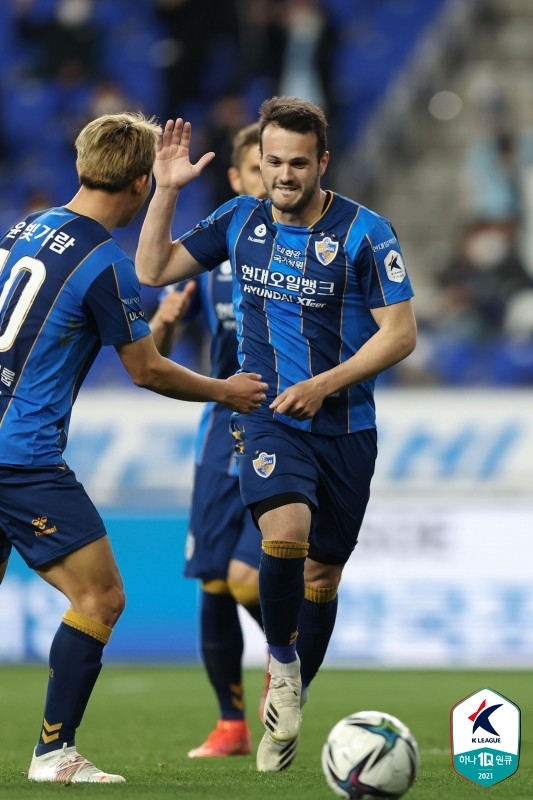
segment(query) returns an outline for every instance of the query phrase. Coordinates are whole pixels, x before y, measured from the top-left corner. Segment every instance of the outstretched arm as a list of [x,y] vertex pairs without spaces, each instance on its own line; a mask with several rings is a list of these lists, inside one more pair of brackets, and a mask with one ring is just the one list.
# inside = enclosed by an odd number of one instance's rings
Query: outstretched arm
[[171,227],[176,208],[176,203],[181,189],[201,174],[203,170],[212,160],[215,154],[211,152],[205,154],[194,164],[190,163],[189,152],[191,137],[191,124],[179,118],[167,122],[158,140],[153,172],[156,183],[155,191],[146,213],[139,240],[135,262],[136,270],[141,283],[150,286],[158,286],[170,284],[202,272],[203,268],[192,258],[186,249],[180,242],[172,240]]
[[135,384],[165,396],[179,400],[199,402],[212,401],[218,402],[239,413],[249,413],[260,406],[265,399],[265,392],[268,387],[256,373],[238,373],[224,380],[203,376],[161,356],[157,350],[152,336],[148,335],[140,340],[115,346],[122,363]]

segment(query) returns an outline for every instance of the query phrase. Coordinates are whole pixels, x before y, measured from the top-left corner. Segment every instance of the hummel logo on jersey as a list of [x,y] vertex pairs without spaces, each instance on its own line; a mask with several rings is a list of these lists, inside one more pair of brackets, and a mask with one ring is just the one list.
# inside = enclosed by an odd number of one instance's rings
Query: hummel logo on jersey
[[219,267],[216,276],[216,280],[221,281],[232,281],[232,271],[230,262],[226,259]]
[[384,262],[389,280],[399,283],[403,281],[406,275],[405,267],[401,255],[392,249],[387,255]]
[[263,222],[255,227],[254,232],[254,237],[248,235],[248,241],[261,244],[265,244],[265,238],[267,231],[266,225]]

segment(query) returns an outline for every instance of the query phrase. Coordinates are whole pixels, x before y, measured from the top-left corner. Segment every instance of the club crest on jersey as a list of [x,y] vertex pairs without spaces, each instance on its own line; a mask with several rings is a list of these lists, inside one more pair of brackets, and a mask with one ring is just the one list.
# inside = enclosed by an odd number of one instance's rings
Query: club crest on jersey
[[255,471],[260,477],[265,478],[269,477],[272,473],[276,464],[276,454],[268,454],[263,452],[252,462]]
[[391,250],[387,255],[384,262],[389,280],[399,283],[403,281],[406,275],[405,267],[401,256],[397,251]]
[[323,265],[327,265],[332,262],[336,255],[338,250],[339,244],[338,242],[334,242],[330,237],[325,237],[323,240],[315,242],[315,252],[318,259]]

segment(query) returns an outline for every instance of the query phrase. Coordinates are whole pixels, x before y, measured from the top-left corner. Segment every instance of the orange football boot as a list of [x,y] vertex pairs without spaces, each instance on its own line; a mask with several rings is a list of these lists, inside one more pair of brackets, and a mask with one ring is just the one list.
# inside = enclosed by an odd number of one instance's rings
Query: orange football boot
[[205,757],[221,757],[237,755],[247,755],[251,753],[251,735],[247,724],[245,720],[219,720],[216,727],[209,735],[207,739],[201,746],[188,752],[188,757],[192,758]]

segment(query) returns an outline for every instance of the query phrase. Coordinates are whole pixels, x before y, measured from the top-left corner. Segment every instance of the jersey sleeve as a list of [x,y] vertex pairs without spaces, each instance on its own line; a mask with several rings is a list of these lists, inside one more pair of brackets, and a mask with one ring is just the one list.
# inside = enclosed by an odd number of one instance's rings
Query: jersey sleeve
[[197,262],[210,271],[228,258],[228,252],[227,233],[239,198],[234,198],[218,208],[208,217],[200,222],[191,230],[178,238]]
[[140,284],[131,261],[126,258],[110,265],[99,273],[86,292],[84,302],[93,318],[103,345],[116,345],[136,341],[150,334],[150,328],[141,307]]
[[356,257],[356,264],[363,294],[369,307],[376,308],[398,303],[412,298],[414,294],[406,269],[401,248],[395,232],[388,220],[374,216],[373,224],[369,227],[369,231],[363,238]]

